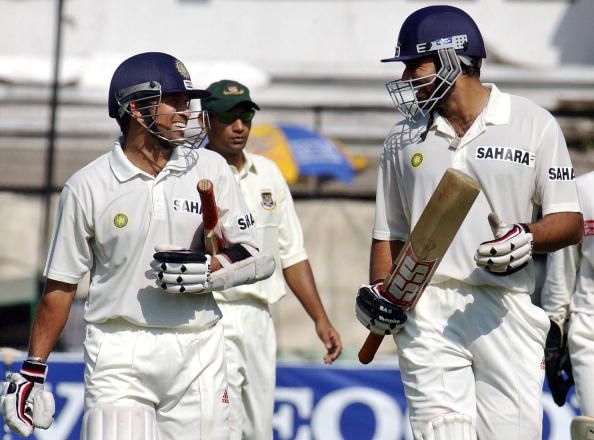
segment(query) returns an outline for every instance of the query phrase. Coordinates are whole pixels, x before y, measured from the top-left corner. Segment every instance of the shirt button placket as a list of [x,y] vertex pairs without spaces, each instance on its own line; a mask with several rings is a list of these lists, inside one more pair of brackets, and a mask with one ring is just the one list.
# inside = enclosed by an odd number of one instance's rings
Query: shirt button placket
[[164,185],[164,181],[154,181],[152,187],[153,214],[157,218],[165,218],[165,206]]

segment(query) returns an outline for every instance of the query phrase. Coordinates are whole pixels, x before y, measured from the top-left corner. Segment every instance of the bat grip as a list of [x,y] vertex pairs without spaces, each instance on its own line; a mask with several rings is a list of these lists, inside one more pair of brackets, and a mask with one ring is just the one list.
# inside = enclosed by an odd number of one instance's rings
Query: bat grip
[[359,361],[363,364],[368,364],[374,359],[375,355],[381,344],[384,336],[373,333],[370,332],[365,341],[358,354]]

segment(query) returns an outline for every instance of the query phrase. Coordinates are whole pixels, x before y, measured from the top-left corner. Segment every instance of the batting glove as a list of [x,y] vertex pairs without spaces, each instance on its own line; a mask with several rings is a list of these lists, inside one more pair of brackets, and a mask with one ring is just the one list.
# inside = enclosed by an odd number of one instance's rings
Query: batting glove
[[44,389],[44,383],[47,371],[47,365],[42,362],[25,360],[20,373],[6,372],[6,381],[2,385],[2,391],[0,395],[0,410],[8,427],[22,437],[27,437],[32,434],[34,428],[48,429],[53,422],[53,418],[55,411],[55,403],[52,394]]
[[527,225],[523,223],[519,224],[504,224],[495,213],[489,213],[488,220],[496,239],[481,243],[478,248],[474,258],[477,266],[482,268],[496,275],[508,275],[520,270],[526,266],[532,258],[533,237]]
[[404,325],[407,319],[407,316],[402,308],[388,301],[382,296],[380,291],[381,283],[377,283],[370,285],[362,285],[359,289],[356,299],[356,316],[360,323],[373,333],[380,335],[389,335],[393,333],[397,333]]
[[153,256],[153,260],[151,266],[158,287],[170,293],[193,294],[200,294],[213,291],[212,290],[208,281],[211,269],[211,259],[210,255],[200,252],[195,252],[190,250],[168,245],[161,245],[156,247],[157,252]]
[[545,348],[545,371],[550,390],[554,401],[560,407],[565,404],[567,394],[574,383],[571,364],[567,342],[567,335],[563,333],[563,328],[558,323],[551,319],[550,322],[550,328],[547,336]]

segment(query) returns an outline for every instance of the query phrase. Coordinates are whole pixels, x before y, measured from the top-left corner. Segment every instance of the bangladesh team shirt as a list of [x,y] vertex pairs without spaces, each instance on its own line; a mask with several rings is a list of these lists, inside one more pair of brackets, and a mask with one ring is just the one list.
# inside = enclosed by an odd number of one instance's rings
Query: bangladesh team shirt
[[549,316],[559,322],[564,322],[568,311],[594,315],[594,309],[594,171],[577,178],[578,193],[584,220],[583,240],[575,245],[564,248],[548,255],[547,264],[547,276],[542,293],[542,306]]
[[526,268],[508,276],[496,276],[476,266],[473,257],[480,243],[494,238],[487,219],[489,212],[496,212],[505,223],[534,222],[540,208],[543,215],[559,212],[579,212],[574,172],[563,135],[555,119],[545,110],[525,98],[500,92],[494,84],[484,84],[491,90],[487,105],[462,138],[458,138],[447,120],[434,111],[430,127],[427,120],[415,125],[403,120],[394,126],[384,143],[384,151],[380,160],[376,201],[375,223],[372,234],[378,240],[406,240],[448,166],[457,169],[476,179],[481,187],[481,192],[434,275],[431,283],[436,284],[451,279],[474,285],[501,287],[515,292],[533,292],[535,275],[533,262]]
[[198,248],[202,238],[200,201],[196,188],[197,181],[205,177],[213,182],[221,223],[226,239],[229,243],[246,243],[257,248],[256,237],[247,207],[226,161],[213,151],[176,148],[164,169],[155,177],[144,172],[132,164],[125,155],[120,144],[116,143],[111,151],[100,157],[73,175],[66,183],[60,197],[55,230],[46,265],[45,274],[48,278],[72,284],[78,284],[86,272],[90,272],[89,294],[85,304],[85,321],[93,323],[100,323],[113,318],[122,318],[139,326],[204,328],[216,322],[221,316],[212,294],[188,295],[167,293],[156,286],[150,267],[156,244],[167,244]]
[[231,168],[255,222],[255,227],[261,251],[275,257],[276,268],[272,276],[267,279],[253,284],[234,287],[214,294],[217,301],[234,301],[249,298],[258,300],[265,304],[271,304],[278,301],[286,293],[283,273],[282,269],[307,259],[302,229],[294,207],[293,200],[288,185],[275,163],[264,157],[244,152],[245,163],[241,171],[232,166]]

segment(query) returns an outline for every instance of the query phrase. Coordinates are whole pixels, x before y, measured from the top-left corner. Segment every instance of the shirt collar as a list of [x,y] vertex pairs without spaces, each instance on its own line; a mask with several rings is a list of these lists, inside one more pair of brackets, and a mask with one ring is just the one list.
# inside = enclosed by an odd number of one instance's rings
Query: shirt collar
[[[486,106],[479,116],[485,125],[500,125],[510,123],[511,105],[509,94],[500,92],[494,83],[484,83],[483,86],[487,87],[490,91],[489,99]],[[455,137],[453,130],[447,120],[436,111],[433,111],[433,121],[430,130],[435,130]]]
[[146,174],[130,162],[124,153],[122,147],[123,138],[121,138],[115,142],[109,157],[109,162],[113,172],[117,179],[122,182],[129,180],[140,174]]
[[237,170],[236,166],[230,165],[230,167],[234,175],[238,176],[240,180],[244,178],[250,173],[257,174],[258,172],[256,164],[253,160],[252,155],[244,151],[244,161],[245,159],[244,165],[241,170]]
[[[121,136],[114,144],[109,160],[112,170],[117,179],[123,182],[131,179],[138,175],[143,175],[155,180],[155,177],[143,171],[137,167],[128,159],[123,151],[122,144],[124,140]],[[197,154],[196,150],[188,149],[182,149],[182,147],[177,147],[173,149],[172,154],[166,165],[160,174],[169,171],[176,171],[180,172],[188,169],[190,163],[195,163],[197,158]]]

